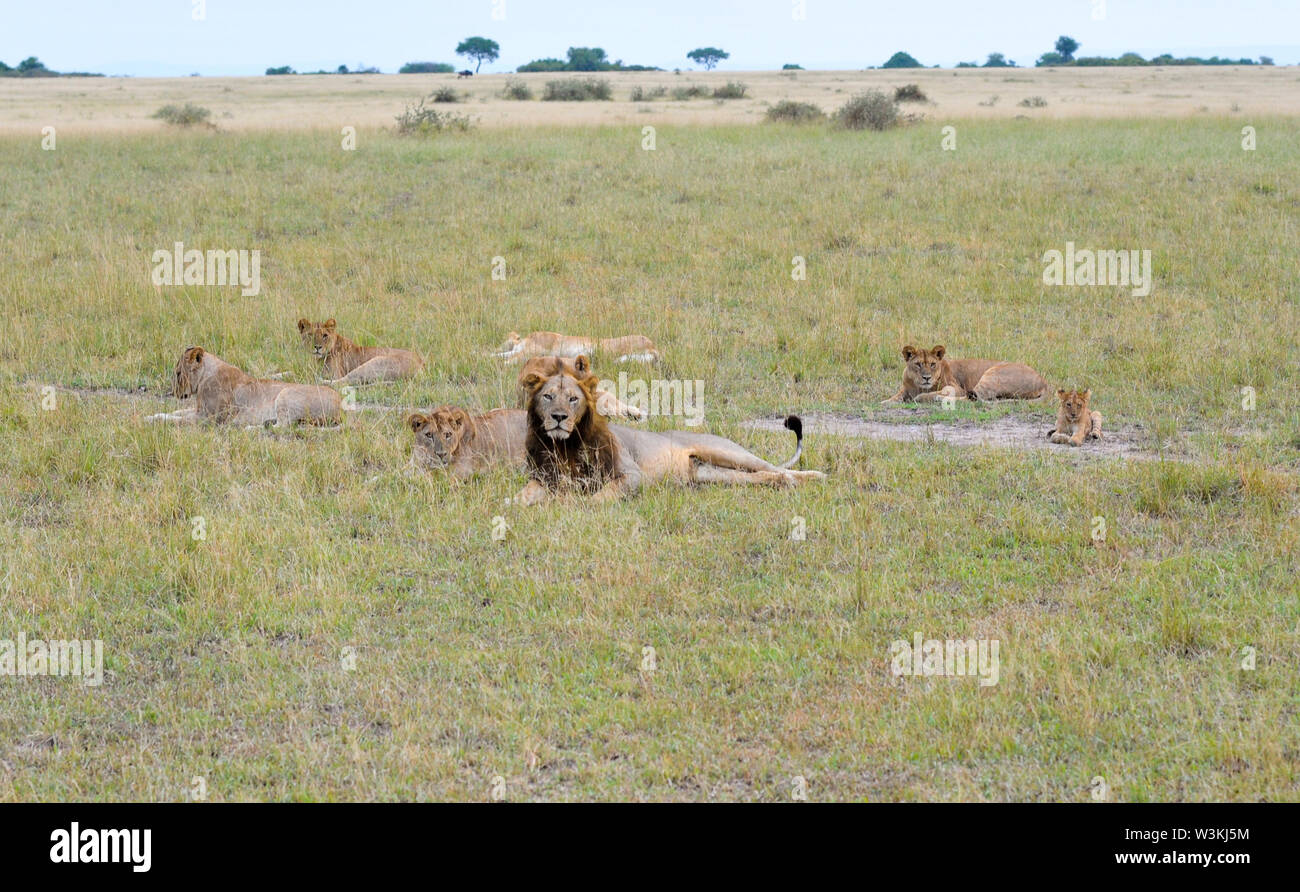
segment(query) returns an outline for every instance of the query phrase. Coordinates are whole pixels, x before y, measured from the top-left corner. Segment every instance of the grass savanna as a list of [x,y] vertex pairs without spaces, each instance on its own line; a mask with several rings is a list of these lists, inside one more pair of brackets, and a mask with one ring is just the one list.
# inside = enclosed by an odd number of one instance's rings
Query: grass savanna
[[[640,126],[482,129],[410,139],[362,128],[355,151],[342,151],[336,127],[296,132],[168,131],[61,138],[51,153],[30,133],[0,138],[3,334],[0,340],[0,636],[103,638],[109,678],[96,690],[75,679],[0,679],[0,798],[183,799],[203,776],[211,799],[485,799],[498,775],[510,799],[788,799],[797,774],[813,799],[1086,799],[1097,775],[1116,800],[1300,799],[1297,559],[1297,224],[1300,123],[1256,116],[1259,150],[1242,151],[1236,117],[1136,121],[954,120],[957,150],[942,151],[939,123],[874,132],[811,126],[659,127],[655,151],[642,151]],[[652,374],[705,381],[706,427],[773,461],[788,455],[790,435],[743,428],[756,415],[815,410],[872,415],[900,383],[904,343],[945,344],[953,356],[1023,360],[1060,388],[1088,388],[1111,426],[1140,427],[1164,461],[1105,461],[1078,450],[965,449],[808,435],[804,462],[829,478],[792,491],[661,486],[604,507],[572,497],[533,511],[502,505],[524,478],[503,468],[456,486],[440,475],[407,475],[410,408],[515,405],[515,371],[486,355],[510,329],[651,337],[666,357]],[[147,425],[142,416],[177,406],[165,393],[180,348],[196,343],[251,373],[313,383],[321,372],[295,331],[299,317],[332,318],[359,344],[413,348],[428,360],[419,377],[362,388],[342,430],[267,431]],[[1066,245],[1151,249],[1156,282],[1143,299],[1124,288],[1044,286],[1042,255]],[[187,247],[261,250],[262,290],[150,285],[151,253],[181,240]],[[1001,680],[893,677],[889,643],[922,636],[1000,640]],[[1053,424],[1054,403],[956,407],[961,418],[997,410]],[[806,258],[807,280],[791,279],[793,257]]]
[[[588,75],[573,72],[480,74],[463,80],[453,73],[169,78],[0,78],[0,131],[22,134],[53,125],[61,137],[71,132],[153,132],[165,126],[151,117],[162,105],[191,103],[212,110],[212,123],[224,131],[392,127],[393,116],[420,97],[446,88],[464,101],[453,106],[488,128],[572,124],[688,124],[755,123],[782,100],[813,104],[830,113],[856,94],[874,90],[891,95],[913,83],[929,100],[908,108],[930,120],[1117,118],[1139,119],[1231,116],[1245,125],[1251,117],[1300,114],[1297,68],[1278,66],[1189,66],[1137,68],[1071,68],[881,69],[858,71],[611,71]],[[552,89],[548,85],[591,77],[610,85],[610,101],[541,101]],[[711,102],[714,92],[727,93],[729,81],[745,85],[744,97]],[[1035,95],[1048,104],[1034,109],[1019,103]]]

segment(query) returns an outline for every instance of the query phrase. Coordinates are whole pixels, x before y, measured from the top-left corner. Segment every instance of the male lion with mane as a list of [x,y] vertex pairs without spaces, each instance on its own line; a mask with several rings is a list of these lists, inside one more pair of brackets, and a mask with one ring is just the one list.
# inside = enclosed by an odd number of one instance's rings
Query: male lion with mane
[[171,413],[163,413],[147,416],[145,421],[181,421],[204,420],[253,426],[259,425],[283,427],[299,422],[324,425],[338,424],[342,420],[341,397],[337,391],[323,386],[287,383],[279,381],[256,379],[198,346],[183,349],[174,371],[173,395],[182,400],[194,398],[196,406]]
[[667,478],[686,483],[760,484],[791,487],[805,480],[825,478],[822,472],[791,470],[802,452],[802,422],[795,416],[787,417],[786,426],[796,434],[796,452],[780,466],[764,461],[726,438],[684,431],[650,432],[609,424],[597,410],[597,381],[584,354],[573,360],[572,370],[565,368],[552,374],[526,373],[521,382],[529,394],[525,448],[530,480],[513,501],[527,505],[539,504],[558,491],[571,491],[593,495],[601,501],[624,497],[646,484]]
[[936,401],[947,398],[985,401],[1001,399],[1037,399],[1047,391],[1047,383],[1035,370],[1022,363],[983,359],[949,360],[944,345],[938,345],[929,350],[919,349],[907,344],[902,351],[905,362],[903,382],[897,394],[881,402],[887,404],[899,402]]
[[[406,419],[415,436],[411,460],[412,467],[430,470],[448,470],[456,479],[464,479],[493,466],[504,464],[521,469],[526,467],[525,441],[527,430],[527,412],[522,409],[497,408],[481,415],[473,415],[463,407],[443,406],[429,413],[413,413]],[[532,375],[550,376],[563,372],[577,378],[581,375],[573,359],[558,357],[539,357],[528,360],[518,376],[522,403],[527,404],[528,393],[524,388],[525,380]],[[624,404],[613,394],[598,388],[596,392],[596,412],[606,416],[619,415],[639,419],[644,417],[644,412],[635,406]]]

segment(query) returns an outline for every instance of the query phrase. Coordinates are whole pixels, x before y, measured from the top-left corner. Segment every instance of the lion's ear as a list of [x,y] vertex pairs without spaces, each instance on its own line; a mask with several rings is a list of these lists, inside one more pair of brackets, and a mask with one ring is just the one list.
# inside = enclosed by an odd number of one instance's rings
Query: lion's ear
[[298,320],[297,325],[298,329],[300,333],[304,332],[310,325],[310,321],[304,317]]
[[944,345],[936,345],[931,352],[937,359],[942,360],[944,357],[946,351]]
[[416,413],[412,413],[406,419],[408,426],[414,431],[418,431],[422,426],[428,422],[428,418],[424,414]]
[[519,382],[520,386],[529,391],[537,389],[547,378],[534,372],[528,372],[520,377]]
[[1090,399],[1092,393],[1090,389],[1086,389],[1081,395],[1082,399],[1086,401]]
[[584,354],[579,354],[574,360],[574,367],[579,375],[584,377],[590,374],[591,367],[589,358]]
[[919,352],[916,348],[910,345],[905,345],[901,351],[905,361],[910,361],[911,358]]
[[468,412],[461,407],[453,411],[452,419],[454,424],[458,427],[468,427],[471,423],[471,418]]
[[1066,390],[1062,388],[1058,388],[1057,393],[1058,398],[1064,398],[1066,394]]
[[200,347],[194,346],[189,348],[185,351],[184,358],[187,361],[194,362],[198,362],[202,360],[205,351]]
[[332,331],[336,329],[336,323],[335,319],[331,317],[322,324],[322,326],[325,330]]

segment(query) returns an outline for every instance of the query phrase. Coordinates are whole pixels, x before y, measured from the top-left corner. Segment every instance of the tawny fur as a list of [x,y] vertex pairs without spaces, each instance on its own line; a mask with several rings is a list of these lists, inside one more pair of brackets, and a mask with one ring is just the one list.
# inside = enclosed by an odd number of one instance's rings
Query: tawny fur
[[[654,433],[611,424],[590,408],[595,402],[595,379],[586,356],[578,356],[572,372],[561,371],[551,375],[529,374],[523,382],[529,393],[525,450],[531,479],[515,499],[518,504],[538,504],[561,490],[593,494],[599,500],[623,498],[646,484],[667,479],[689,484],[702,483],[755,484],[789,486],[826,476],[818,471],[799,471],[766,462],[731,441],[718,436],[682,431]],[[796,433],[800,447],[788,464],[793,464],[801,450],[802,425],[793,415],[786,425]]]
[[1091,390],[1070,390],[1058,389],[1059,408],[1055,428],[1047,433],[1051,443],[1080,447],[1086,439],[1101,439],[1103,415],[1090,407]]
[[341,398],[338,392],[328,387],[257,379],[199,347],[193,346],[183,350],[174,371],[174,395],[182,400],[193,398],[196,405],[191,408],[148,416],[148,421],[181,421],[206,420],[222,423],[286,426],[300,422],[315,424],[338,424],[342,419]]
[[357,385],[412,377],[423,368],[423,361],[415,352],[397,348],[360,346],[338,333],[336,321],[331,318],[322,323],[314,323],[302,317],[297,324],[303,344],[323,363],[325,374],[331,379],[328,383]]
[[408,416],[407,423],[415,434],[411,463],[418,468],[433,470],[445,469],[455,478],[464,479],[492,467],[506,465],[521,469],[526,465],[524,446],[527,427],[525,410],[497,409],[474,417],[463,408],[443,406],[428,414],[415,413]]
[[982,359],[951,360],[946,358],[946,348],[940,344],[926,351],[909,345],[902,350],[905,363],[903,383],[898,392],[882,403],[940,401],[946,398],[979,400],[1016,399],[1037,399],[1047,392],[1047,383],[1033,368],[1021,363]]
[[556,356],[572,358],[583,355],[619,362],[629,361],[656,362],[661,358],[653,342],[645,335],[629,335],[615,338],[599,339],[577,336],[570,336],[548,331],[536,331],[524,336],[512,331],[494,356],[512,361],[539,356]]

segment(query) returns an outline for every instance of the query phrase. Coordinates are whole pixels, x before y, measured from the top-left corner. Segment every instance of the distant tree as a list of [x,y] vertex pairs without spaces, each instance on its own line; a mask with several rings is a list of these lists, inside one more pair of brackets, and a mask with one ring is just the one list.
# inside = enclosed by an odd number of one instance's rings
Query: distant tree
[[1270,66],[1274,65],[1274,59],[1269,56],[1259,56],[1259,65]]
[[518,66],[517,71],[521,73],[533,72],[562,71],[568,70],[568,63],[558,58],[551,57],[537,60]]
[[803,70],[803,66],[796,64],[791,63],[787,63],[782,65],[782,70]]
[[888,61],[881,66],[883,68],[917,68],[924,67],[914,57],[905,52],[900,51],[893,54]]
[[598,47],[570,47],[567,52],[568,59],[567,70],[578,71],[598,71],[605,70],[610,67],[605,50]]
[[289,75],[297,73],[290,66],[286,65],[279,67],[270,67],[266,69],[265,74],[269,76],[274,75]]
[[1045,67],[1056,66],[1066,64],[1067,60],[1059,52],[1049,51],[1040,56],[1036,63],[1037,67]]
[[336,70],[336,73],[341,74],[348,74],[349,70],[345,64],[340,64]]
[[703,65],[707,70],[711,70],[721,61],[729,58],[730,54],[716,47],[704,47],[695,49],[687,53],[687,58],[698,64]]
[[17,70],[22,72],[31,71],[43,70],[47,67],[37,57],[33,56],[21,61],[17,67]]
[[1079,42],[1068,36],[1063,35],[1058,38],[1055,44],[1055,51],[1060,54],[1065,62],[1069,62],[1073,60],[1075,51],[1080,47]]
[[469,37],[462,41],[455,50],[456,54],[464,56],[476,62],[475,72],[477,73],[483,61],[494,62],[499,56],[499,44],[492,40],[481,37]]
[[4,72],[13,70],[7,64],[0,60],[0,72]]
[[959,68],[978,68],[979,66],[977,62],[959,62],[956,67]]
[[1004,54],[997,52],[989,54],[987,60],[982,67],[990,68],[1014,67],[1014,63],[1008,63]]

